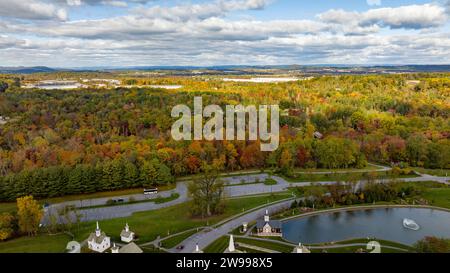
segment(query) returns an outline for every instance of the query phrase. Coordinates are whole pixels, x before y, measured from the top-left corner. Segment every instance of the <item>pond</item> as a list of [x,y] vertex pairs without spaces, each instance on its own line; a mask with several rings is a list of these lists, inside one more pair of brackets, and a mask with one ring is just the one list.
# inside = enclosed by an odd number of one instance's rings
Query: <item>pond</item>
[[[289,241],[296,243],[300,242],[308,244],[328,242],[359,238],[375,238],[399,242],[404,244],[411,245],[427,236],[445,237],[450,239],[450,213],[445,211],[425,208],[377,208],[373,209],[352,210],[329,213],[325,213],[283,221],[283,238]],[[403,218],[408,218],[413,220],[420,226],[419,230],[415,231],[408,229],[403,226]]]

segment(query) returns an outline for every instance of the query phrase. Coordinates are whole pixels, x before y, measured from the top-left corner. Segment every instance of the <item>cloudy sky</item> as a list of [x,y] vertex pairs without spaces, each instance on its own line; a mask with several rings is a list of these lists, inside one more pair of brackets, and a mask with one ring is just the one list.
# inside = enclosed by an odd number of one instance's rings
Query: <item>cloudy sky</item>
[[450,0],[423,1],[419,0],[257,0],[193,0],[189,1],[173,0],[0,0],[0,66],[31,66],[40,65],[56,67],[183,65],[204,66],[208,65],[247,64],[252,65],[265,64],[450,64]]

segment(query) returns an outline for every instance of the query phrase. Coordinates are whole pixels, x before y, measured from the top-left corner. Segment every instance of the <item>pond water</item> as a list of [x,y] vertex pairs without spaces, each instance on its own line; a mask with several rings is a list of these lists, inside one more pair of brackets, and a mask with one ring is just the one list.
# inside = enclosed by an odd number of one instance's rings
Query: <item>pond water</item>
[[[405,244],[411,245],[427,236],[445,237],[450,239],[450,213],[445,211],[423,208],[378,208],[371,209],[326,213],[283,221],[283,236],[286,240],[297,243],[300,242],[308,244],[315,243],[320,243],[366,237],[382,239],[399,242]],[[421,228],[417,231],[407,229],[402,225],[404,217],[414,220]]]

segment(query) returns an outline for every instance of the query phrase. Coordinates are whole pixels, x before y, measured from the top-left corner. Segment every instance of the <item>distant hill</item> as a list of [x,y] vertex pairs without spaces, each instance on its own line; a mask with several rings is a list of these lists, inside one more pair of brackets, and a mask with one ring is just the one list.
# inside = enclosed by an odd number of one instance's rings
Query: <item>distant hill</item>
[[58,71],[59,70],[43,66],[36,66],[34,67],[0,67],[0,73],[4,73],[7,74],[11,73],[18,74],[24,74],[52,72]]

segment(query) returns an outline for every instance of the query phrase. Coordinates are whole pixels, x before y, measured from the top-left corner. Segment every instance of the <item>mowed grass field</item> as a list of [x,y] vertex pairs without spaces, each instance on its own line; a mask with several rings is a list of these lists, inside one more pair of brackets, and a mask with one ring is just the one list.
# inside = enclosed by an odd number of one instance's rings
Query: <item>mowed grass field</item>
[[419,172],[420,173],[432,175],[436,176],[440,176],[444,177],[445,176],[449,176],[449,180],[450,178],[450,169],[428,169],[417,167],[413,167],[414,170]]
[[[279,194],[231,199],[226,200],[226,207],[223,214],[207,218],[191,218],[189,204],[185,203],[157,210],[135,213],[129,217],[99,221],[100,227],[115,243],[120,241],[120,232],[128,221],[130,229],[138,235],[138,244],[154,240],[159,236],[163,237],[190,229],[215,224],[236,214],[241,213],[243,209],[248,210],[265,204],[268,202],[273,202],[291,197],[291,195],[286,193]],[[63,252],[67,242],[72,239],[67,236],[49,236],[43,234],[35,237],[23,237],[0,243],[0,252]],[[89,234],[95,230],[96,223],[94,221],[82,223],[72,229],[76,241],[81,242],[88,238]]]
[[450,209],[450,188],[432,188],[427,190],[427,191],[423,193],[423,197],[431,202],[431,205],[442,207]]
[[318,174],[310,173],[312,174],[302,173],[295,173],[293,177],[283,176],[287,181],[292,183],[303,182],[312,182],[335,181],[351,181],[362,180],[367,179],[367,177],[371,176],[375,179],[405,178],[417,177],[419,176],[414,174],[402,175],[394,175],[386,170],[381,172],[377,172],[369,173],[371,172],[349,173],[336,173],[322,174]]
[[0,253],[34,253],[38,252],[43,253],[61,253],[65,251],[66,244],[71,240],[71,237],[65,234],[60,234],[56,235],[40,235],[33,237],[28,237],[26,236],[0,243]]

